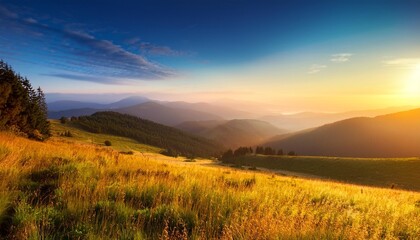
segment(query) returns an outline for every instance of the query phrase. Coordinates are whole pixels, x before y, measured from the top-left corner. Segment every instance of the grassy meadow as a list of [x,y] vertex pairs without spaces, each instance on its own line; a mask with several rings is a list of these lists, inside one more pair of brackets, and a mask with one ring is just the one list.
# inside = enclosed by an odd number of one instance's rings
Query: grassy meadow
[[71,141],[91,143],[97,145],[103,145],[106,140],[110,141],[112,144],[112,148],[123,152],[136,151],[144,153],[158,153],[164,149],[148,145],[138,143],[137,141],[130,138],[105,134],[101,134],[88,132],[80,129],[70,122],[63,124],[58,120],[50,120],[51,126],[51,130],[53,135],[58,136],[69,130],[73,137],[67,137],[61,138]]
[[[307,180],[249,171],[236,170],[222,167],[216,167],[184,162],[180,159],[171,161],[157,160],[137,154],[130,155],[122,153],[119,144],[106,147],[84,141],[78,131],[74,131],[75,138],[53,137],[45,143],[28,140],[5,132],[0,132],[0,239],[417,239],[420,235],[420,193],[406,191],[368,187],[313,180]],[[117,139],[108,139],[115,144]]]
[[248,155],[234,159],[233,162],[236,165],[244,165],[271,169],[276,170],[283,170],[312,175],[322,177],[322,178],[336,181],[390,188],[396,188],[409,190],[420,191],[420,158],[354,158],[332,157],[304,156],[276,156],[254,155]]

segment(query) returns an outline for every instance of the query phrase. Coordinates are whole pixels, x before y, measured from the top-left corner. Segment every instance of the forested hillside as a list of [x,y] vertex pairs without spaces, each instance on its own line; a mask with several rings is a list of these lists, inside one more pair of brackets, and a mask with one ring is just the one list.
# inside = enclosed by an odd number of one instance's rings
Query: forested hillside
[[28,79],[19,75],[7,64],[0,59],[0,129],[13,131],[16,133],[40,140],[46,139],[49,135],[49,124],[47,121],[47,109],[44,94],[40,88],[34,90]]
[[77,125],[87,131],[98,133],[104,133],[127,137],[134,139],[141,143],[167,149],[170,155],[178,155],[204,157],[218,156],[223,151],[222,147],[210,140],[190,135],[174,128],[166,126],[147,120],[135,117],[130,115],[113,112],[99,112],[89,116],[83,116],[73,120],[71,123]]

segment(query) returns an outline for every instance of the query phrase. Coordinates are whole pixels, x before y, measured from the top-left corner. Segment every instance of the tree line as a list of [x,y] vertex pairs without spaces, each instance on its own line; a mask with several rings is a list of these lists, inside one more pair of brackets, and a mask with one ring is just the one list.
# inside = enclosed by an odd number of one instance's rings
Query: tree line
[[45,96],[41,88],[34,89],[27,78],[19,75],[6,63],[2,60],[0,60],[0,130],[10,130],[16,133],[38,140],[44,140],[50,136],[50,125],[47,119],[47,105],[45,100]]
[[[230,149],[223,153],[221,157],[221,160],[225,162],[229,162],[229,161],[242,156],[254,154],[265,155],[286,155],[281,148],[277,150],[271,147],[269,147],[257,146],[254,151],[252,147],[240,147],[235,150]],[[290,151],[286,154],[290,156],[294,156],[297,154],[293,151]]]

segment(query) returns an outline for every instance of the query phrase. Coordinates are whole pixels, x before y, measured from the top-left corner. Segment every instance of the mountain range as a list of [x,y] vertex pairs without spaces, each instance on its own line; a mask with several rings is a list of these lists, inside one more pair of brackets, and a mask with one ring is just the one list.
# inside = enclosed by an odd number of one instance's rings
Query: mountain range
[[260,120],[250,119],[233,119],[235,120],[223,121],[195,121],[185,122],[177,126],[176,127],[184,131],[216,141],[227,147],[234,148],[242,146],[255,146],[264,142],[275,135],[285,133],[286,131],[278,128],[269,123]]
[[[52,109],[59,109],[59,105],[61,107],[59,111],[48,111],[48,118],[57,119],[63,117],[70,117],[74,116],[77,117],[86,115],[90,115],[96,112],[107,111],[112,111],[131,115],[135,116],[169,126],[174,126],[186,121],[222,120],[222,117],[216,115],[211,113],[196,110],[187,108],[181,108],[169,107],[154,101],[148,101],[145,99],[125,99],[115,103],[105,105],[80,102],[73,102],[65,101],[55,102],[48,105],[50,110],[50,105],[52,105]],[[66,107],[77,106],[81,106],[81,108],[66,109]]]
[[420,156],[420,108],[417,109],[373,117],[360,117],[347,119],[329,124],[316,128],[298,133],[292,134],[269,141],[265,145],[290,151],[295,151],[300,155],[329,156],[356,157],[409,157]]
[[163,148],[166,153],[176,157],[179,154],[183,156],[208,157],[217,157],[223,151],[223,147],[213,141],[181,131],[181,130],[136,117],[131,115],[123,114],[115,112],[98,112],[88,116],[82,116],[67,123],[93,133],[102,133],[131,138],[141,143]]
[[124,98],[118,101],[107,104],[97,103],[93,102],[89,102],[69,100],[63,100],[51,102],[48,103],[48,110],[52,112],[66,111],[70,110],[83,109],[112,109],[126,107],[151,101],[149,99],[141,96],[132,96],[130,97]]
[[381,115],[393,113],[407,110],[415,108],[411,106],[402,106],[400,107],[393,107],[380,109],[376,109],[355,111],[339,112],[335,113],[315,112],[302,112],[291,114],[285,114],[267,115],[259,118],[259,119],[270,123],[278,127],[286,129],[290,131],[298,131],[311,128],[317,127],[326,124],[355,117],[373,117]]
[[306,112],[291,114],[273,115],[250,119],[231,119],[237,116],[245,117],[251,115],[244,111],[206,103],[169,102],[159,101],[153,101],[143,97],[129,97],[113,103],[105,104],[71,101],[61,101],[49,103],[49,117],[54,118],[89,115],[102,111],[111,111],[126,114],[169,126],[175,127],[185,132],[217,142],[225,147],[234,148],[241,146],[251,146],[262,145],[269,146],[286,151],[294,151],[301,155],[334,156],[365,157],[401,157],[420,156],[420,110],[400,111],[410,107],[389,108],[364,111],[357,111],[337,113],[328,113]]

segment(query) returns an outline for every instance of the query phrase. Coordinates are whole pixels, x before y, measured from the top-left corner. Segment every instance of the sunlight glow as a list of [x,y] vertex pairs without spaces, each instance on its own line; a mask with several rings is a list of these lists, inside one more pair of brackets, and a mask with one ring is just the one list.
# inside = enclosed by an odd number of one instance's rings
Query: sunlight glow
[[408,79],[405,87],[405,91],[404,91],[407,96],[416,96],[420,95],[420,63],[418,63],[413,69],[413,70]]

